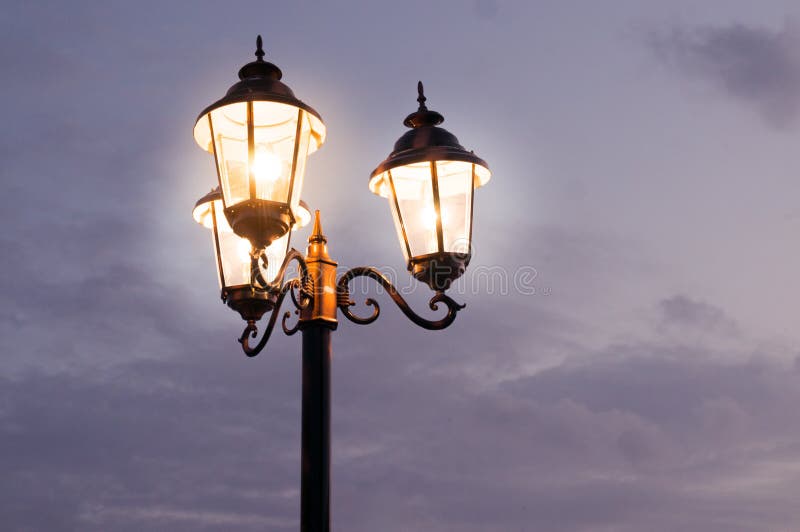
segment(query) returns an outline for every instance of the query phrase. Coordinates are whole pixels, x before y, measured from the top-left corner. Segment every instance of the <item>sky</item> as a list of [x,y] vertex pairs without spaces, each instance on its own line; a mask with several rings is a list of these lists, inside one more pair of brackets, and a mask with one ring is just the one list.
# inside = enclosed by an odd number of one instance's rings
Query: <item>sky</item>
[[[198,112],[223,95],[252,56],[256,34],[296,95],[320,112],[329,130],[326,144],[308,160],[303,199],[321,212],[330,252],[342,267],[371,265],[396,269],[399,284],[410,286],[386,201],[368,192],[368,176],[403,132],[402,119],[416,108],[416,81],[424,81],[428,106],[446,116],[444,126],[491,165],[493,179],[476,193],[473,261],[451,296],[467,306],[450,328],[433,333],[414,326],[382,295],[383,316],[366,328],[343,320],[333,337],[332,450],[332,521],[334,530],[462,532],[795,531],[800,525],[800,331],[800,243],[800,5],[789,1],[467,1],[411,2],[7,2],[0,11],[3,122],[0,137],[4,199],[0,218],[0,513],[4,531],[296,531],[299,523],[300,338],[275,334],[263,354],[248,360],[236,340],[244,323],[220,302],[208,233],[191,219],[192,205],[217,181],[210,156],[195,145],[191,132]],[[430,292],[419,285],[408,298],[424,314]],[[303,250],[306,228],[293,244]]]

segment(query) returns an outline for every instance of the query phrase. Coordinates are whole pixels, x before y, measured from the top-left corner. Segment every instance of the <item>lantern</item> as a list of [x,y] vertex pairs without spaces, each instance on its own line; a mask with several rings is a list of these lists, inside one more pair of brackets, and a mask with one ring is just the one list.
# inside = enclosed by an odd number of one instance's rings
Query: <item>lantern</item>
[[487,163],[461,146],[455,136],[439,126],[444,120],[442,114],[426,109],[422,83],[418,82],[418,111],[407,116],[403,124],[410,128],[395,144],[394,150],[370,175],[369,188],[373,193],[388,198],[398,235],[409,270],[413,276],[438,291],[446,290],[452,282],[463,274],[471,258],[473,191],[487,182],[491,176]]
[[[275,299],[274,291],[266,290],[255,290],[251,285],[251,245],[248,240],[235,234],[225,217],[221,191],[217,188],[198,200],[193,211],[194,220],[211,230],[222,298],[229,306],[241,314],[244,319],[260,319],[264,312],[271,310]],[[290,246],[290,233],[286,233],[267,246],[262,252],[267,258],[267,268],[260,271],[261,276],[268,285],[276,281],[276,277]],[[298,214],[293,230],[307,225],[311,218],[311,214],[305,202],[300,201],[296,210]]]
[[298,220],[300,199],[307,156],[316,151],[324,143],[326,130],[318,112],[295,97],[291,89],[280,81],[283,73],[276,65],[263,61],[262,41],[260,35],[257,40],[256,60],[242,67],[239,72],[240,81],[232,86],[224,96],[201,112],[194,128],[194,138],[201,147],[214,155],[222,196],[224,215],[236,234],[249,240],[257,250],[286,235]]

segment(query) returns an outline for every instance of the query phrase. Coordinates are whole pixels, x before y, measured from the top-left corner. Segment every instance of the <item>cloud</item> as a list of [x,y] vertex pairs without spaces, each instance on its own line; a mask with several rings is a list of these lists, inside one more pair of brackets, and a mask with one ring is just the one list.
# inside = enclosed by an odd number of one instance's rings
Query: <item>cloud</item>
[[499,10],[499,8],[497,0],[475,0],[474,7],[475,13],[481,18],[488,19],[492,19],[496,17]]
[[714,327],[723,322],[730,323],[722,310],[706,303],[695,301],[684,295],[677,295],[663,300],[658,304],[663,313],[664,321],[668,323],[676,323],[684,325],[695,325],[701,327]]
[[[543,371],[524,372],[484,386],[475,386],[493,340],[465,328],[450,336],[451,342],[483,347],[440,354],[461,372],[425,371],[442,365],[438,355],[420,345],[422,335],[409,334],[403,348],[386,353],[381,331],[399,317],[389,312],[371,331],[343,323],[346,345],[335,349],[333,423],[334,520],[348,530],[427,531],[541,530],[698,531],[780,529],[800,519],[792,494],[800,488],[796,466],[800,459],[800,376],[790,369],[794,361],[750,354],[746,342],[725,357],[711,348],[664,340],[655,327],[639,341],[596,348]],[[212,334],[193,340],[191,357],[129,361],[109,370],[73,374],[36,371],[0,380],[0,512],[25,529],[134,531],[144,528],[184,531],[296,529],[298,504],[299,381],[296,357],[284,356],[281,342],[257,359],[221,357]],[[730,320],[721,309],[679,295],[653,305],[662,322],[675,321],[675,308],[684,328]],[[532,330],[539,340],[526,349],[527,358],[556,340]],[[712,329],[709,334],[726,335],[725,329]]]
[[728,316],[719,308],[704,302],[694,300],[684,295],[680,294],[661,300],[658,305],[658,329],[662,334],[669,335],[676,341],[700,345],[707,341],[719,346],[720,342],[729,339],[735,342],[741,340],[741,332],[737,323]]
[[755,107],[768,123],[779,128],[785,128],[795,123],[800,103],[800,25],[787,21],[780,30],[738,24],[722,27],[677,27],[668,32],[652,33],[649,39],[650,48],[665,63],[692,77],[706,81],[736,99]]

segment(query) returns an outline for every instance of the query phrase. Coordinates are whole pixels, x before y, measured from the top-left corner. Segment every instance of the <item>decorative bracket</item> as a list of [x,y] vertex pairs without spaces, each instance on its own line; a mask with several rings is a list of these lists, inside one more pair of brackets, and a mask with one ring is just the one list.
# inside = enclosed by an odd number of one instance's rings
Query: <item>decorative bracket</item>
[[429,302],[429,308],[436,312],[439,308],[439,303],[444,303],[447,307],[447,314],[439,320],[431,320],[423,318],[413,311],[388,278],[373,267],[356,267],[343,274],[339,279],[337,284],[338,306],[342,313],[352,322],[363,325],[373,323],[380,316],[380,306],[374,298],[367,298],[365,302],[367,306],[373,307],[372,315],[364,317],[355,315],[349,308],[356,303],[349,298],[349,282],[358,277],[366,277],[374,280],[385,289],[391,298],[405,315],[413,322],[419,326],[431,330],[438,330],[446,328],[454,321],[459,310],[463,309],[465,305],[459,304],[442,291],[437,291]]
[[[309,275],[307,264],[302,254],[295,249],[291,249],[286,256],[273,283],[267,284],[263,283],[263,277],[258,276],[262,282],[257,284],[251,283],[255,290],[277,293],[275,304],[262,337],[254,347],[250,346],[249,338],[256,338],[258,330],[255,320],[249,320],[238,341],[242,344],[242,349],[247,356],[253,357],[259,354],[264,348],[274,328],[280,308],[286,295],[290,294],[296,314],[305,309],[312,303],[313,295],[313,281]],[[299,277],[283,282],[289,265],[293,261],[297,262],[299,270]],[[287,321],[291,314],[290,310],[283,314],[282,327],[285,334],[292,335],[297,331],[297,326],[287,327]],[[262,260],[266,260],[265,255]]]

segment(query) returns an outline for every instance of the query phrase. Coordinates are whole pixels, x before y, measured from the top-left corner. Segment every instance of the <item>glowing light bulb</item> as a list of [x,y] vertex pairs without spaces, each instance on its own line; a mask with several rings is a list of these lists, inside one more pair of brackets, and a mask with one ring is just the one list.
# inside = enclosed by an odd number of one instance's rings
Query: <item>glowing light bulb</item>
[[263,145],[259,145],[256,149],[253,159],[252,171],[255,177],[258,181],[271,183],[277,181],[281,174],[282,166],[281,159],[273,152]]
[[435,230],[437,221],[437,215],[435,209],[431,206],[427,206],[422,209],[420,214],[421,220],[427,229]]

